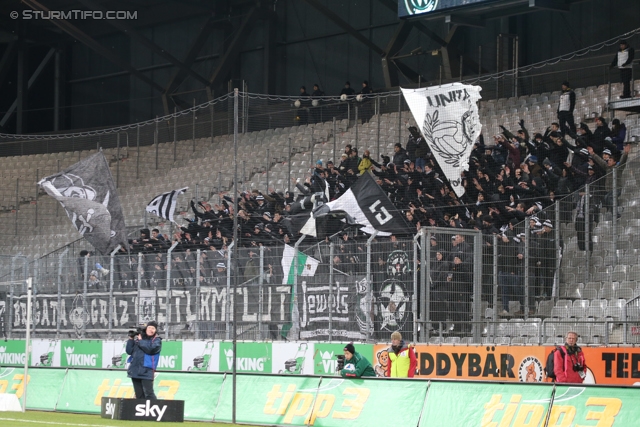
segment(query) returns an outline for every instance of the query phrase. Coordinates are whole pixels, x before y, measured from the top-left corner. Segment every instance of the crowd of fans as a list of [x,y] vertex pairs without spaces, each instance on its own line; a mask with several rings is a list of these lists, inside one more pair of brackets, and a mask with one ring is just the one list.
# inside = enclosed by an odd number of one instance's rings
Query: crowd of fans
[[[406,219],[407,229],[397,233],[391,238],[409,237],[423,226],[447,227],[462,230],[480,230],[484,237],[484,253],[491,253],[497,235],[499,283],[503,310],[508,310],[509,301],[518,300],[524,305],[523,281],[525,266],[525,243],[528,238],[530,289],[530,297],[551,298],[555,268],[557,244],[554,232],[555,202],[561,200],[560,218],[562,223],[574,222],[580,250],[586,250],[585,231],[587,221],[597,222],[601,206],[611,211],[614,205],[613,179],[609,173],[616,167],[623,169],[631,147],[625,143],[626,127],[615,118],[610,128],[604,116],[596,118],[593,133],[586,123],[573,124],[575,96],[568,82],[563,82],[558,115],[560,123],[554,122],[542,133],[531,133],[522,119],[514,132],[501,125],[502,133],[491,137],[491,144],[482,134],[475,143],[469,161],[469,170],[463,173],[462,184],[466,193],[458,198],[448,184],[427,143],[415,127],[409,127],[410,136],[404,146],[395,143],[394,152],[376,159],[372,158],[369,150],[346,145],[337,162],[318,160],[304,182],[293,182],[299,193],[270,190],[264,193],[257,190],[245,191],[238,195],[238,225],[239,247],[248,248],[295,242],[297,238],[286,224],[286,218],[297,213],[303,199],[311,194],[328,192],[330,200],[337,199],[355,183],[359,176],[369,172]],[[189,202],[194,217],[172,235],[163,235],[157,230],[142,230],[140,238],[130,241],[133,252],[166,252],[172,241],[179,243],[175,251],[201,250],[222,251],[232,242],[234,220],[233,195],[221,192],[218,204]],[[437,311],[456,314],[461,322],[469,319],[472,288],[472,252],[463,235],[456,235],[451,243],[433,239],[431,266],[434,310],[434,320],[438,320]],[[347,229],[332,236],[340,244],[368,237],[357,231]],[[529,218],[530,234],[525,236],[523,222]],[[590,184],[589,195],[584,190],[585,184]]]

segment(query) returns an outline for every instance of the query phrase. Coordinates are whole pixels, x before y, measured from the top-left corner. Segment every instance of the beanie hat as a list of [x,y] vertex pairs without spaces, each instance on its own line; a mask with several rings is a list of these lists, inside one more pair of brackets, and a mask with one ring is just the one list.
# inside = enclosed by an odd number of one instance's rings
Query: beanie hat
[[156,328],[157,330],[158,328],[158,323],[154,320],[150,320],[152,321],[147,322],[146,326],[149,327],[147,326],[152,326]]
[[353,344],[351,342],[344,347],[344,351],[345,350],[352,354],[355,354],[355,348]]
[[602,154],[606,154],[610,155],[612,154],[610,150],[608,149],[604,149],[606,150],[603,150]]
[[565,80],[565,81],[562,82],[562,85],[567,87],[571,87],[570,86],[569,82]]
[[538,161],[538,160],[537,156],[533,155],[532,154],[529,158],[529,161],[535,163],[539,162]]

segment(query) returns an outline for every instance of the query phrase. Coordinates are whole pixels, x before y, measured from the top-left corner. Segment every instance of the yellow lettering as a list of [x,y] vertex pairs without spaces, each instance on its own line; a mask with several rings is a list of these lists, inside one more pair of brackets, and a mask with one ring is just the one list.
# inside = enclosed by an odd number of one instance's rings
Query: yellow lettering
[[[520,408],[514,422],[513,427],[537,427],[541,420],[544,412],[544,408],[542,405],[526,404],[522,404]],[[527,423],[527,418],[529,419]]]
[[332,418],[337,419],[356,419],[360,414],[370,394],[370,390],[362,388],[349,387],[344,390],[343,395],[356,395],[355,399],[345,399],[342,406],[351,409],[347,412],[337,411],[333,412]]
[[[14,375],[13,380],[17,380],[18,382],[17,383],[12,385],[12,390],[16,390],[16,396],[19,400],[22,396],[24,387],[24,378],[23,374],[18,374]],[[30,376],[27,377],[27,382],[31,381],[30,380]]]
[[133,398],[135,395],[134,390],[132,386],[120,386],[118,390],[116,396],[116,398]]
[[295,416],[302,416],[306,415],[310,408],[311,404],[313,400],[313,395],[310,393],[296,393],[291,403],[290,407],[287,411],[285,416],[283,420],[285,424],[290,424]]
[[0,393],[5,393],[9,383],[8,384],[8,380],[0,380]]
[[[614,425],[615,417],[619,412],[622,406],[621,400],[616,398],[609,398],[591,397],[586,401],[586,406],[604,406],[604,410],[602,412],[588,411],[586,416],[586,420],[599,420],[595,427],[610,427]],[[577,423],[575,427],[581,427]]]
[[278,409],[277,414],[281,415],[285,414],[289,405],[289,404],[293,398],[296,387],[294,384],[290,384],[287,388],[280,406]]
[[282,397],[283,393],[280,392],[281,386],[277,384],[272,387],[272,390],[267,393],[267,400],[263,409],[263,413],[268,414],[276,414],[276,409],[274,406],[276,400]]
[[158,393],[158,398],[161,399],[174,400],[176,394],[178,390],[180,385],[179,381],[171,380],[161,380],[159,383],[159,387],[168,387],[168,390],[163,390]]
[[511,397],[510,402],[507,406],[505,413],[498,427],[508,427],[510,426],[516,411],[519,403],[521,399],[521,395],[516,394]]
[[[576,414],[576,409],[574,406],[566,405],[556,405],[554,404],[551,409],[551,412],[548,427],[571,427]],[[561,416],[562,420],[560,421]]]
[[496,412],[504,409],[504,404],[500,402],[503,395],[497,395],[493,394],[489,402],[484,405],[485,412],[483,417],[481,421],[481,427],[497,427],[498,423],[493,421]]
[[109,388],[109,381],[108,379],[104,379],[100,385],[98,387],[98,392],[94,400],[94,405],[99,406],[101,405],[101,399],[104,394]]
[[317,417],[318,418],[324,418],[328,416],[335,402],[335,396],[328,394],[319,394],[316,399],[314,406],[309,417],[305,420],[305,424],[309,425],[313,425]]
[[121,383],[121,379],[116,379],[115,381],[114,379],[114,384],[110,389],[107,397],[116,397],[118,389],[118,387]]

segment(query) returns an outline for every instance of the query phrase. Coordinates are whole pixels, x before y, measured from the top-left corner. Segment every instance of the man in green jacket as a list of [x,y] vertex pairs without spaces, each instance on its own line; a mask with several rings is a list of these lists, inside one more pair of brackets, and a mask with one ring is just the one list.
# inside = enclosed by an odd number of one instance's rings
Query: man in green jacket
[[339,371],[340,375],[345,378],[375,377],[376,375],[370,362],[363,356],[356,352],[353,344],[349,343],[343,348],[345,360],[344,368]]

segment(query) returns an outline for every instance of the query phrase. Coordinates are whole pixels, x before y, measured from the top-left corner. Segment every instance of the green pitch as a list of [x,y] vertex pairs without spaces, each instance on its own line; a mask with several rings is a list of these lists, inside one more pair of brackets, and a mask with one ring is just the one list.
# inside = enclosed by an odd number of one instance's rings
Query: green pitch
[[125,421],[106,419],[101,418],[99,415],[79,414],[56,412],[49,412],[27,411],[26,413],[18,412],[0,412],[0,426],[5,427],[54,427],[58,426],[81,427],[117,427],[153,425],[157,425],[160,427],[197,426],[210,427],[225,427],[238,426],[238,424],[190,422],[179,423],[165,422],[159,423],[140,421]]

